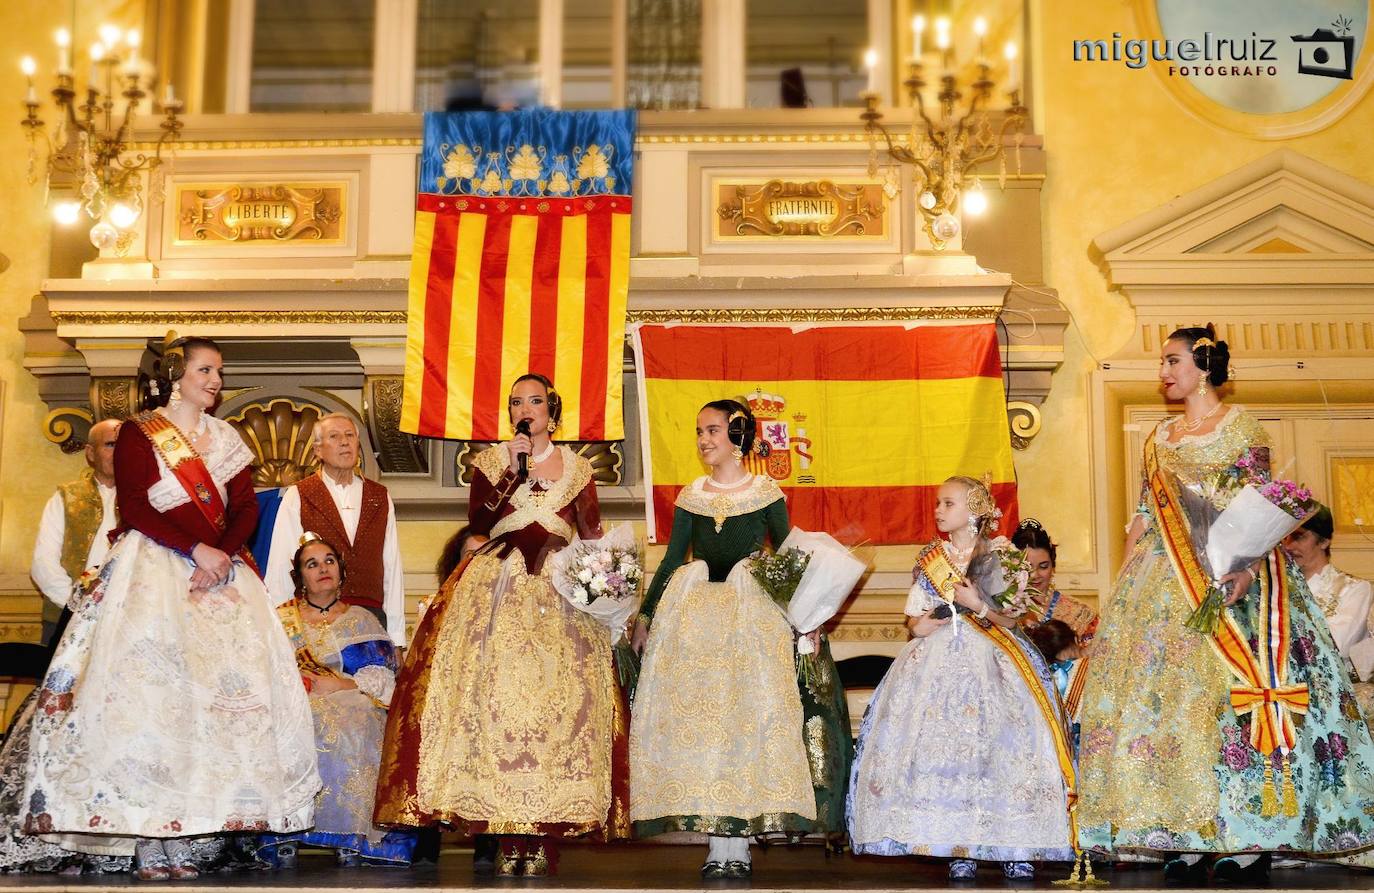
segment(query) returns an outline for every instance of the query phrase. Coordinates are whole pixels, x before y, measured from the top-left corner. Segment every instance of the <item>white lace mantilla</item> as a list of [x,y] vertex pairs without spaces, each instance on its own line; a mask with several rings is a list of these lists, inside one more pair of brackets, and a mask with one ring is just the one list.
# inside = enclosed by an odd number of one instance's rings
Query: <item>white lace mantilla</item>
[[[227,500],[227,484],[235,475],[253,463],[254,455],[231,424],[213,416],[208,419],[211,442],[209,448],[201,453],[222,500]],[[160,454],[154,449],[161,477],[148,491],[149,502],[154,509],[163,513],[192,501],[190,495],[182,484],[168,467]]]

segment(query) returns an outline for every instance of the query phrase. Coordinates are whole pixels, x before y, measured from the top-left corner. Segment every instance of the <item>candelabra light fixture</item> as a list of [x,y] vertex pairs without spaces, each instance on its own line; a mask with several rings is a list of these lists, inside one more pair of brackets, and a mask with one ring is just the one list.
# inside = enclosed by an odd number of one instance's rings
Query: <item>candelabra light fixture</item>
[[[996,85],[991,76],[991,64],[984,53],[987,23],[981,16],[973,23],[978,47],[975,79],[967,85],[968,100],[962,107],[948,17],[934,19],[935,50],[941,69],[933,84],[928,83],[924,41],[927,19],[919,14],[912,20],[913,50],[903,83],[915,111],[906,143],[898,142],[883,124],[877,77],[878,53],[870,48],[865,59],[869,72],[868,90],[862,96],[864,107],[861,116],[869,142],[869,176],[883,178],[890,197],[895,196],[899,182],[897,163],[913,167],[918,209],[927,234],[936,250],[942,250],[961,230],[960,214],[980,215],[988,205],[977,168],[995,161],[999,164],[999,184],[1005,185],[1007,173],[1006,138],[1012,134],[1018,171],[1020,166],[1019,152],[1028,111],[1021,101],[1016,45],[1009,41],[1004,48],[1010,74],[1003,90],[1008,100],[999,124],[995,124],[989,107]],[[928,105],[927,87],[934,89],[933,111]],[[880,157],[886,155],[887,171],[881,171]]]
[[128,245],[134,227],[145,208],[141,176],[161,165],[164,146],[175,142],[183,125],[178,115],[183,106],[168,83],[162,98],[161,134],[152,155],[129,151],[138,107],[153,88],[154,71],[140,56],[140,33],[136,30],[124,31],[110,24],[99,28],[100,40],[90,47],[91,72],[84,91],[84,102],[77,104],[79,91],[72,65],[71,34],[65,27],[56,33],[58,56],[55,87],[51,92],[57,108],[58,124],[49,131],[39,116],[40,104],[33,80],[39,67],[31,55],[23,57],[20,67],[27,79],[26,116],[21,122],[29,141],[28,171],[30,184],[40,178],[39,143],[44,145],[46,157],[41,169],[56,222],[63,225],[75,225],[83,211],[96,222],[89,233],[92,244],[102,251]]

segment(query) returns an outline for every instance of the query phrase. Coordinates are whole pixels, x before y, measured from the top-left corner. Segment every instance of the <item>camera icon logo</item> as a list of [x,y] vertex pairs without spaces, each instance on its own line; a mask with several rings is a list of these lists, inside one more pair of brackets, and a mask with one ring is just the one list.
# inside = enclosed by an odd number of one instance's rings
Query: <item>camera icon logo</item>
[[1298,45],[1298,72],[1303,74],[1352,80],[1355,55],[1354,51],[1355,37],[1348,35],[1341,36],[1328,29],[1318,28],[1310,36],[1292,35],[1290,39]]

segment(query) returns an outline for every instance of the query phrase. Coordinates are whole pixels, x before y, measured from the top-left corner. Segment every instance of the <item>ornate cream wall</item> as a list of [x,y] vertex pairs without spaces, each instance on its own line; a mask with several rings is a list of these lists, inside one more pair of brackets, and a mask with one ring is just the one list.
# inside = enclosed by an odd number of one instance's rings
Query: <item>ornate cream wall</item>
[[[1367,95],[1345,117],[1317,133],[1286,140],[1255,140],[1200,119],[1177,103],[1155,70],[1130,70],[1121,64],[1072,62],[1072,40],[1141,33],[1130,3],[1041,2],[1033,14],[1037,129],[1044,137],[1048,167],[1044,192],[1045,278],[1074,317],[1065,342],[1065,358],[1044,408],[1046,428],[1018,460],[1023,509],[1042,518],[1061,543],[1061,584],[1090,592],[1106,585],[1118,561],[1125,500],[1121,493],[1125,474],[1119,419],[1100,417],[1106,405],[1098,379],[1107,374],[1136,383],[1130,403],[1151,404],[1154,366],[1136,347],[1140,339],[1134,308],[1121,292],[1112,290],[1094,239],[1283,147],[1370,184],[1369,135],[1374,132],[1374,97]],[[1232,398],[1241,403],[1323,406],[1317,387],[1283,388],[1284,376],[1299,377],[1292,364],[1302,356],[1318,359],[1323,351],[1265,348],[1256,341],[1254,348],[1237,347],[1236,364],[1242,374]],[[1178,319],[1238,323],[1283,315],[1244,302],[1227,304],[1218,289],[1198,288],[1196,310],[1175,312]],[[1369,344],[1348,353],[1330,379],[1368,380]],[[1353,289],[1322,311],[1331,322],[1346,320],[1339,301],[1363,312],[1370,306],[1370,290]],[[1097,361],[1131,358],[1127,372],[1096,373]],[[1340,399],[1367,407],[1374,394],[1357,388]],[[1279,356],[1286,369],[1257,369]],[[1288,306],[1305,299],[1302,288],[1288,294]]]

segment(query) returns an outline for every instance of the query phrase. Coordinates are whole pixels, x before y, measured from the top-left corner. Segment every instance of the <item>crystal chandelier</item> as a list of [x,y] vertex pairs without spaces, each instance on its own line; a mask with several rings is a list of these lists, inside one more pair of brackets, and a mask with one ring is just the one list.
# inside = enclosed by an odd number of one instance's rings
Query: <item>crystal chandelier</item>
[[[890,198],[898,191],[897,163],[913,166],[918,206],[925,230],[933,246],[940,251],[961,232],[960,213],[981,214],[988,204],[976,169],[995,160],[999,165],[999,183],[1005,185],[1006,169],[1005,137],[1013,133],[1020,170],[1019,150],[1028,109],[1022,104],[1016,64],[1016,44],[1009,42],[1004,49],[1010,75],[1004,91],[1009,100],[999,125],[994,125],[988,106],[995,86],[983,47],[988,25],[982,16],[973,23],[978,42],[975,79],[967,86],[970,96],[962,111],[959,106],[964,95],[959,89],[948,18],[942,16],[934,21],[935,45],[941,66],[934,96],[934,119],[928,107],[924,47],[925,17],[917,14],[912,22],[914,52],[908,63],[908,74],[903,83],[915,112],[906,144],[897,143],[882,122],[877,76],[877,52],[870,48],[865,59],[870,74],[861,117],[869,140],[868,176],[880,177],[880,153],[887,154],[888,170],[881,175]],[[880,135],[885,147],[879,147]]]
[[40,105],[33,81],[38,69],[33,57],[25,56],[20,66],[27,79],[25,127],[29,143],[28,171],[30,184],[39,181],[38,142],[43,141],[47,153],[43,173],[47,189],[62,194],[51,206],[58,224],[74,225],[83,211],[96,222],[90,231],[90,240],[99,250],[124,250],[132,239],[132,230],[145,208],[141,175],[161,165],[163,145],[176,140],[183,125],[177,115],[182,106],[168,83],[161,104],[165,116],[160,125],[162,132],[152,156],[129,152],[137,109],[152,87],[153,71],[140,57],[140,35],[136,29],[125,32],[109,24],[99,28],[100,40],[90,47],[91,70],[83,104],[77,105],[78,90],[71,62],[71,34],[65,27],[57,31],[58,64],[53,92],[59,123],[49,132],[38,115]]

